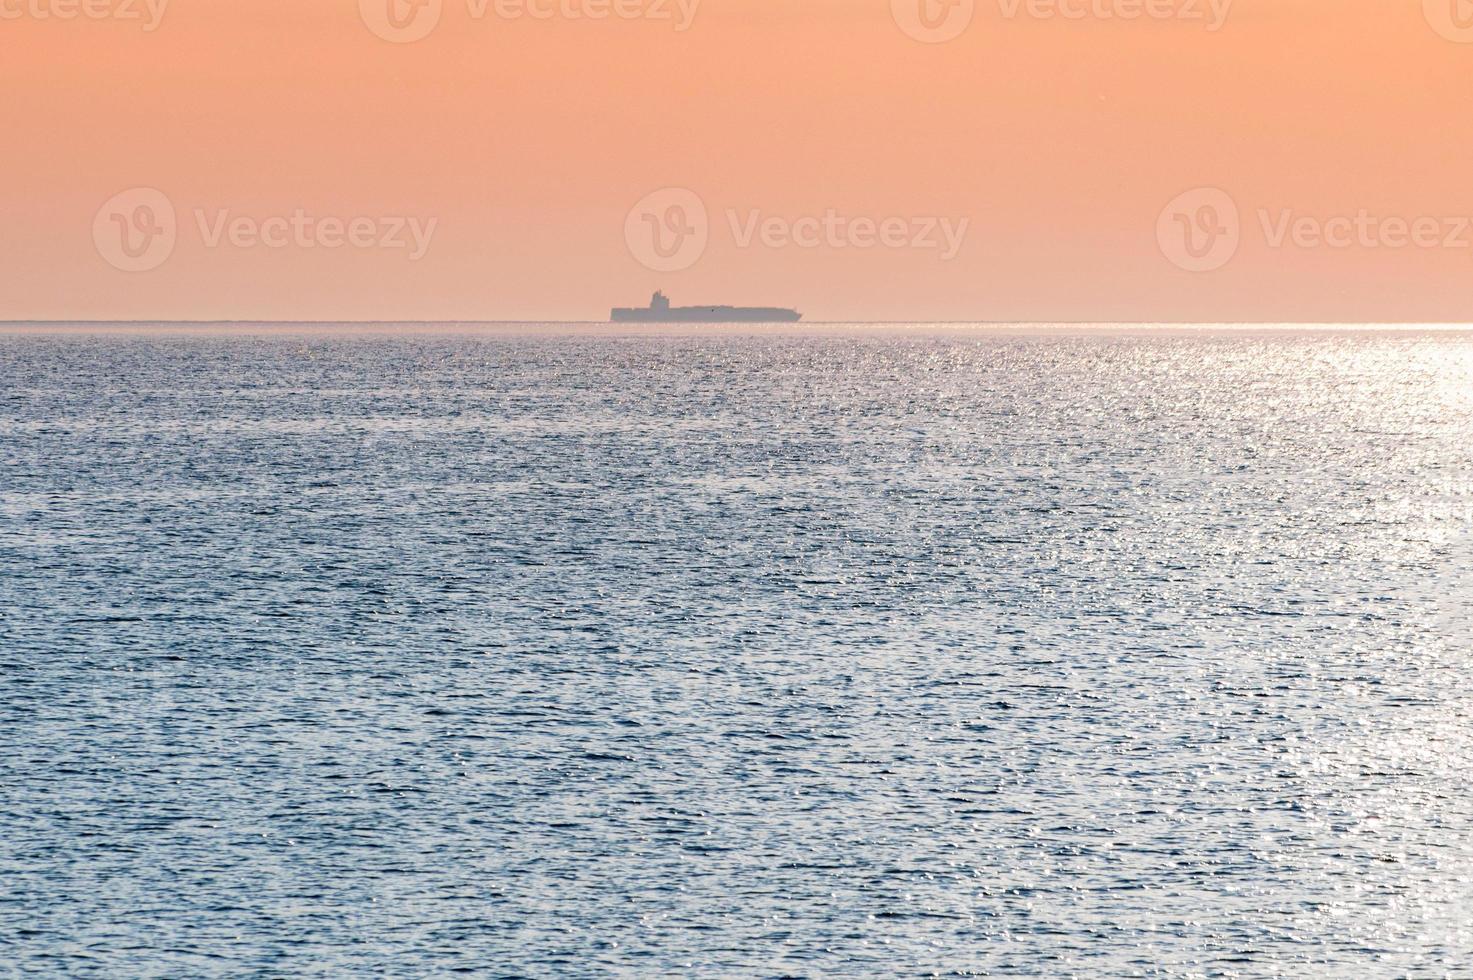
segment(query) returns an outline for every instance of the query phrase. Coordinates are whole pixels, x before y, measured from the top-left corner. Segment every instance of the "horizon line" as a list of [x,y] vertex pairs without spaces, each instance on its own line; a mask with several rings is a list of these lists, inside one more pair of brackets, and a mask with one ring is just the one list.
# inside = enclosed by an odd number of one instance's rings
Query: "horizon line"
[[1307,327],[1445,326],[1473,327],[1473,320],[1386,320],[1368,321],[1251,319],[1241,320],[1163,320],[1023,319],[1010,320],[966,319],[912,320],[890,318],[873,320],[807,320],[791,323],[764,323],[739,321],[684,324],[680,323],[570,319],[467,319],[451,318],[429,319],[267,319],[245,318],[179,319],[143,318],[118,319],[96,318],[48,318],[44,319],[0,319],[0,326],[124,325],[197,326],[226,325],[333,326],[443,325],[489,326],[543,324],[558,325],[593,325],[617,327],[642,326],[670,327],[777,326],[788,328],[822,325],[955,325],[1000,326],[1053,324],[1065,326],[1089,325],[1148,326],[1303,326]]

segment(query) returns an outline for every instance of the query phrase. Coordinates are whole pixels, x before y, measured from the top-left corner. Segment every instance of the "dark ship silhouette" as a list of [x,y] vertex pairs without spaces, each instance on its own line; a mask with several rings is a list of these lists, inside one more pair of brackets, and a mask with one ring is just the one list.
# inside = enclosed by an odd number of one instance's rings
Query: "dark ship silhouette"
[[614,308],[611,314],[611,322],[643,322],[714,323],[752,322],[763,323],[798,322],[803,315],[795,310],[779,308],[718,306],[672,307],[663,292],[655,292],[648,308]]

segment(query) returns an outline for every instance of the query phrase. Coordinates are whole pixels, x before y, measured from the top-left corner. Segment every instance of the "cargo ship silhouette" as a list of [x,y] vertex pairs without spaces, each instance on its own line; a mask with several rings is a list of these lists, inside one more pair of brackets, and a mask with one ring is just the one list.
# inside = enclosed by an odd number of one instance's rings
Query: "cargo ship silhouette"
[[803,316],[798,311],[782,308],[715,306],[673,307],[663,292],[656,292],[647,308],[614,308],[611,314],[611,322],[643,322],[715,323],[756,322],[761,323],[798,322]]

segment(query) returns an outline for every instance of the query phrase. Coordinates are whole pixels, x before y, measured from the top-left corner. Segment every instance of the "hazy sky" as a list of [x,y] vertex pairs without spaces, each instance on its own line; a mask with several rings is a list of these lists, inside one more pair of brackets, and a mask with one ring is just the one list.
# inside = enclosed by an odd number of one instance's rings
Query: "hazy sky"
[[596,319],[663,286],[676,301],[795,305],[814,319],[1473,319],[1473,42],[1473,11],[1453,0],[975,0],[465,0],[169,0],[0,0],[0,252],[0,318]]

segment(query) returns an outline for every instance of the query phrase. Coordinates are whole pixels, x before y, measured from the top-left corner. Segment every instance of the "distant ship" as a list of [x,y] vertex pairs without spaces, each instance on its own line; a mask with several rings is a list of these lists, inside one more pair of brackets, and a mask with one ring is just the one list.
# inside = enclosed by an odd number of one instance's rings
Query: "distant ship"
[[748,322],[768,323],[787,322],[798,322],[803,315],[795,310],[780,308],[718,306],[672,307],[663,292],[655,292],[648,308],[614,308],[611,314],[611,322],[642,322],[717,323]]

